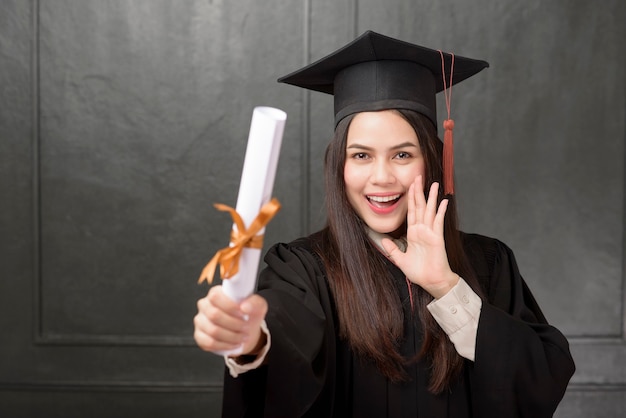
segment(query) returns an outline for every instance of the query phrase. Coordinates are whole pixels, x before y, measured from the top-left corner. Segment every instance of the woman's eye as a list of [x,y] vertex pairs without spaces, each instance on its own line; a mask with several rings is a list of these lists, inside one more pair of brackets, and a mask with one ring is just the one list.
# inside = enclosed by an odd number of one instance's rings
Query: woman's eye
[[360,153],[356,153],[351,156],[355,159],[365,159],[369,156],[365,153],[359,152]]
[[401,159],[406,159],[411,157],[411,154],[407,153],[408,152],[400,151],[396,156],[396,158]]

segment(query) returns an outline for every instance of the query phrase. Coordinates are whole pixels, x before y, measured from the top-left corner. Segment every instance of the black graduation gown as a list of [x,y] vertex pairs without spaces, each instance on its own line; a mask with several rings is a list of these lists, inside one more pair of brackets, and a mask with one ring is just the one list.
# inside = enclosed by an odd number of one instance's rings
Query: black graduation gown
[[[260,275],[258,293],[268,300],[269,310],[266,319],[272,339],[266,365],[233,378],[226,371],[224,383],[223,417],[354,417],[513,418],[517,417],[536,418],[551,417],[563,396],[574,368],[567,341],[559,331],[548,324],[519,272],[512,251],[501,242],[478,235],[464,234],[464,245],[486,296],[481,310],[474,363],[466,359],[463,374],[450,390],[438,395],[428,393],[428,365],[421,361],[406,369],[413,379],[403,384],[392,384],[371,364],[357,359],[346,343],[338,337],[336,313],[321,261],[311,250],[311,241],[320,235],[315,235],[286,244],[277,244],[269,250],[265,258],[267,266]],[[405,336],[401,348],[403,354],[411,358],[420,350],[422,336],[419,321],[413,319],[405,276],[389,261],[389,267],[397,282],[405,314]]]

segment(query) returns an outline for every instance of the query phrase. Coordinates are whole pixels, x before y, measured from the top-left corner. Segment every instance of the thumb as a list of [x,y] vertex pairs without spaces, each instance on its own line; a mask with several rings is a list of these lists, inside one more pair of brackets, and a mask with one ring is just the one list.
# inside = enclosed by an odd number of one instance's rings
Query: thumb
[[266,300],[261,296],[257,294],[254,294],[247,298],[241,303],[240,308],[243,313],[251,318],[258,319],[264,319],[268,309],[268,305]]
[[402,252],[399,248],[391,239],[387,238],[383,238],[381,242],[381,244],[387,256],[395,263],[396,263],[396,257],[398,253],[402,253]]
[[267,301],[259,295],[254,294],[243,301],[240,306],[241,310],[247,318],[248,325],[250,328],[247,332],[244,343],[241,353],[250,353],[257,354],[266,343],[266,338],[262,332],[260,324],[265,318],[268,308]]

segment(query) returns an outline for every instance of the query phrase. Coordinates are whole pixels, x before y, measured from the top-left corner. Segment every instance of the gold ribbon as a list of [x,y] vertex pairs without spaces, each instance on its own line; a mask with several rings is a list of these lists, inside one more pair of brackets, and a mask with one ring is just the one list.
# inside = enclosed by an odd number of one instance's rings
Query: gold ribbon
[[273,198],[260,209],[259,213],[247,229],[240,215],[233,208],[223,204],[217,203],[213,205],[220,211],[229,212],[237,228],[231,231],[231,238],[230,245],[217,251],[216,253],[203,270],[198,281],[199,284],[206,280],[209,284],[212,282],[217,264],[220,264],[220,275],[222,279],[227,279],[238,273],[239,265],[239,261],[243,248],[254,248],[261,249],[263,245],[263,235],[257,235],[260,230],[267,225],[279,210],[281,206],[277,199]]

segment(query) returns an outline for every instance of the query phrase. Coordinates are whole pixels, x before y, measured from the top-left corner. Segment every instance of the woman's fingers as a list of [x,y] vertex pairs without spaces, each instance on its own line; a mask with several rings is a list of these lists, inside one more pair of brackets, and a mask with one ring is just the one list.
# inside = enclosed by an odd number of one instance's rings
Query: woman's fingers
[[230,351],[240,346],[245,340],[245,333],[234,331],[219,327],[208,319],[208,317],[199,312],[194,319],[194,338],[199,347],[207,351]]
[[431,186],[428,195],[428,199],[426,203],[426,209],[425,207],[423,222],[427,225],[432,227],[434,220],[437,213],[437,206],[438,190],[439,184],[435,182]]
[[439,207],[433,225],[433,229],[439,236],[443,236],[444,232],[445,215],[446,213],[449,201],[448,199],[445,199],[440,202]]
[[416,205],[416,197],[415,199],[416,191],[414,190],[420,190],[416,186],[417,180],[410,186],[408,193],[407,199],[408,203],[407,214],[407,225],[413,225],[417,222]]
[[418,175],[409,189],[408,195],[407,222],[409,226],[415,224],[422,223],[432,227],[434,221],[437,214],[437,205],[439,184],[435,182],[431,186],[428,195],[428,199],[425,198],[423,190],[423,179],[422,175]]
[[234,317],[239,317],[243,318],[243,313],[241,313],[240,308],[238,303],[234,301],[225,294],[222,287],[220,285],[211,287],[206,298],[205,298],[210,305]]
[[237,349],[243,354],[251,352],[261,341],[261,323],[265,318],[268,308],[267,302],[261,295],[254,294],[239,303],[235,302],[225,295],[221,286],[213,286],[207,296],[198,301],[198,312],[194,319],[194,337],[199,347],[206,351],[219,352],[232,351]]
[[423,223],[424,213],[426,206],[426,202],[423,191],[423,175],[418,175],[410,186],[408,194],[407,221],[408,226],[420,223]]
[[214,351],[229,350],[237,347],[244,343],[250,331],[248,321],[246,321],[246,315],[240,310],[239,305],[224,294],[220,286],[216,286],[211,288],[208,295],[204,298],[198,301],[198,312],[194,319],[194,337],[199,346],[206,351]]

